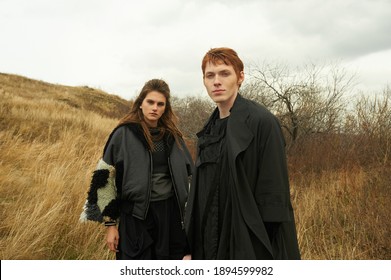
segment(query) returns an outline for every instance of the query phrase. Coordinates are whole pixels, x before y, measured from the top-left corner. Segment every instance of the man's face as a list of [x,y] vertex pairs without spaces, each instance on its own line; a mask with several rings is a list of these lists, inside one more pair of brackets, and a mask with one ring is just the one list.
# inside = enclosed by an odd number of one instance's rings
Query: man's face
[[237,76],[232,65],[227,65],[223,63],[216,65],[210,62],[206,64],[204,77],[203,81],[209,95],[214,102],[221,105],[232,106],[237,94],[239,87],[245,77],[242,71],[240,77]]

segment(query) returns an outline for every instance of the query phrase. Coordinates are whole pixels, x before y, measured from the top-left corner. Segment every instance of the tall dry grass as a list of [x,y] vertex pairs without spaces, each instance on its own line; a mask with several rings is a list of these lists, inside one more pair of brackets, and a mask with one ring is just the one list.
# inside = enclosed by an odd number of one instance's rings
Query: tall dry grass
[[[105,230],[103,226],[92,223],[79,223],[78,219],[82,209],[90,181],[91,175],[102,152],[103,146],[111,129],[116,125],[116,120],[82,107],[69,104],[50,95],[50,87],[45,89],[46,93],[35,98],[30,94],[4,86],[0,83],[0,147],[2,155],[0,159],[0,212],[1,216],[0,237],[0,259],[110,259],[114,257],[106,248],[104,240]],[[389,212],[391,177],[388,167],[379,166],[368,168],[353,164],[349,166],[342,165],[337,168],[300,168],[293,158],[290,158],[290,167],[292,191],[292,201],[295,211],[299,242],[304,259],[391,259],[390,230],[390,216]],[[35,90],[39,95],[39,85]]]
[[77,109],[65,104],[48,100],[32,100],[7,92],[1,92],[0,116],[2,127],[0,134],[0,147],[2,154],[0,161],[0,211],[2,218],[0,233],[0,259],[98,259],[111,257],[105,249],[102,227],[91,223],[83,224],[78,223],[78,217],[82,209],[94,164],[101,154],[102,146],[116,121],[91,112]]
[[370,259],[391,259],[391,251],[390,235],[391,221],[389,212],[390,198],[389,187],[391,183],[391,178],[387,178],[383,170],[367,170],[355,167],[348,169],[342,169],[338,171],[328,171],[317,173],[308,173],[295,176],[292,186],[293,192],[293,202],[296,212],[296,222],[298,229],[298,237],[303,259],[343,259],[347,260]]

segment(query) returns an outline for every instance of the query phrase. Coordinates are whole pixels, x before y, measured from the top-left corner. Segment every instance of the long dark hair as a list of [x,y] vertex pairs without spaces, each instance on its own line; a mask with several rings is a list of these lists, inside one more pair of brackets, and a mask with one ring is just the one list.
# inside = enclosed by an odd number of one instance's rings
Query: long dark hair
[[139,95],[134,102],[132,107],[129,113],[122,118],[119,122],[118,126],[129,123],[137,123],[141,125],[143,132],[145,138],[148,144],[150,150],[153,150],[153,140],[147,124],[145,121],[144,116],[140,107],[148,94],[153,91],[156,91],[164,95],[166,99],[166,105],[165,110],[161,117],[158,121],[158,127],[160,130],[160,135],[164,135],[167,131],[172,135],[180,147],[179,139],[182,137],[182,133],[180,131],[177,126],[178,118],[174,113],[171,106],[170,97],[170,89],[168,85],[164,80],[158,79],[153,79],[146,82],[143,87]]

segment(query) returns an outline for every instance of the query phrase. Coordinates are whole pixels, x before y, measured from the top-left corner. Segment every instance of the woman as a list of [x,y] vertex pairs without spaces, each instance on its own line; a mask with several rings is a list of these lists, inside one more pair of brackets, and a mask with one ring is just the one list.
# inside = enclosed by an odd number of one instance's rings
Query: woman
[[170,104],[170,88],[163,80],[153,79],[145,83],[130,112],[119,123],[110,136],[105,146],[103,156],[99,162],[93,176],[81,220],[90,220],[103,222],[107,228],[107,244],[110,250],[116,253],[116,259],[182,259],[188,252],[187,240],[185,235],[183,221],[185,203],[187,199],[189,184],[193,163],[189,152],[176,125],[176,119]]

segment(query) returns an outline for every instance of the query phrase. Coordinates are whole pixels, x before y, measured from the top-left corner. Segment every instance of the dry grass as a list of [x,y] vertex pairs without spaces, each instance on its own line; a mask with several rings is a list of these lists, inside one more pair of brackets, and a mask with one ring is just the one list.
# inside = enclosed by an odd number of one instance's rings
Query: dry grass
[[117,121],[104,117],[92,112],[75,108],[63,103],[47,99],[35,100],[3,90],[1,94],[0,109],[1,128],[0,137],[0,147],[2,151],[0,181],[0,212],[3,216],[0,231],[0,259],[97,259],[109,257],[103,245],[103,228],[94,224],[80,224],[78,220],[86,195],[91,173],[95,163],[99,157],[108,134]]
[[[114,256],[108,253],[104,241],[104,227],[93,223],[80,224],[78,220],[90,181],[91,174],[101,153],[108,134],[116,123],[116,119],[110,118],[103,112],[98,114],[99,106],[105,107],[109,102],[96,103],[94,107],[78,106],[85,101],[72,95],[72,88],[45,84],[16,77],[0,75],[0,147],[2,154],[0,161],[0,212],[2,219],[0,230],[0,259],[110,259]],[[390,220],[389,213],[391,180],[387,169],[366,169],[359,167],[321,172],[292,173],[292,195],[296,216],[299,241],[304,259],[390,259]],[[62,91],[67,91],[68,99],[75,103],[63,102]],[[34,97],[31,92],[32,88],[39,97]],[[79,94],[79,88],[73,90]],[[15,83],[13,88],[10,79]],[[25,84],[20,85],[15,80]]]
[[103,116],[114,118],[122,116],[130,109],[130,102],[123,99],[115,95],[110,95],[102,91],[85,86],[81,87],[73,87],[51,84],[41,81],[34,80],[19,76],[0,73],[0,93],[11,93],[15,96],[33,99],[34,103],[38,101],[54,102],[73,108],[95,112]]
[[304,259],[390,259],[391,255],[390,231],[391,221],[389,213],[390,197],[390,188],[391,178],[386,178],[382,171],[370,170],[366,171],[360,167],[351,169],[317,174],[304,174],[295,178],[293,184],[293,203],[295,207],[299,242]]

